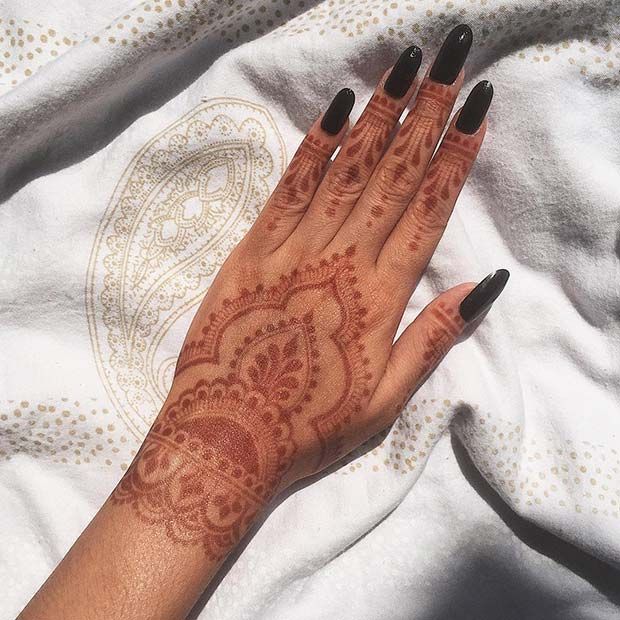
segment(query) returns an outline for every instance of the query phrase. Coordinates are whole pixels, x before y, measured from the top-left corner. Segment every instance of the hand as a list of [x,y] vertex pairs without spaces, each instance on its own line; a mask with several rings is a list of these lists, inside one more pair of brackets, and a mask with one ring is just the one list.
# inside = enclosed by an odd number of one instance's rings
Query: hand
[[[116,503],[131,503],[147,522],[164,524],[172,538],[184,543],[201,542],[212,559],[221,558],[241,535],[261,507],[277,492],[296,480],[320,470],[389,425],[455,341],[465,325],[493,302],[509,276],[504,269],[489,277],[463,302],[475,283],[461,284],[434,299],[393,345],[393,339],[407,303],[435,249],[482,142],[493,87],[482,81],[473,89],[433,156],[463,81],[462,67],[471,43],[471,30],[463,25],[452,31],[415,98],[415,105],[392,140],[398,120],[415,91],[422,53],[415,45],[404,52],[390,74],[383,77],[355,127],[345,136],[355,95],[347,88],[339,92],[324,115],[314,123],[251,230],[227,259],[196,314],[179,357],[171,392],[135,462],[113,496]],[[342,148],[330,167],[330,157],[339,144]]]
[[[222,562],[270,498],[296,480],[320,470],[392,422],[406,402],[457,339],[466,323],[479,317],[501,292],[509,273],[499,269],[476,286],[467,282],[447,291],[430,303],[393,345],[393,339],[407,302],[433,253],[482,142],[493,88],[485,81],[475,86],[435,151],[463,80],[462,67],[473,37],[467,26],[459,26],[449,35],[415,97],[415,105],[397,133],[398,120],[417,87],[421,53],[415,46],[405,51],[389,74],[384,76],[355,127],[345,139],[353,92],[342,89],[322,117],[314,123],[253,227],[225,263],[196,314],[179,357],[171,391],[130,468],[106,502],[20,616],[20,620],[39,618],[123,618],[130,620],[185,617]],[[339,144],[342,149],[330,167],[330,157]]]

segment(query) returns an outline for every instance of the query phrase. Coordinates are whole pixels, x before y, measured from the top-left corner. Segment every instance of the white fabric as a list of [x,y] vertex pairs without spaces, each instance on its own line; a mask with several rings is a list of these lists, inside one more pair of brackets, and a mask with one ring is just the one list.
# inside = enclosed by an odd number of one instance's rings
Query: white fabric
[[[427,64],[451,26],[466,20],[476,33],[463,95],[481,78],[491,79],[496,92],[484,147],[437,252],[405,316],[407,323],[438,291],[504,266],[513,274],[503,294],[474,335],[454,348],[387,435],[364,447],[320,479],[294,489],[244,543],[195,609],[195,617],[219,619],[332,619],[548,618],[606,620],[620,617],[620,312],[620,201],[620,4],[603,1],[522,2],[485,0],[329,1],[264,0],[228,2],[181,0],[114,1],[0,0],[0,314],[0,616],[13,618],[54,567],[121,477],[163,399],[175,357],[195,308],[221,262],[257,214],[311,122],[339,88],[348,85],[357,93],[356,118],[379,76],[407,44],[422,45]],[[434,442],[438,446],[421,474]]]

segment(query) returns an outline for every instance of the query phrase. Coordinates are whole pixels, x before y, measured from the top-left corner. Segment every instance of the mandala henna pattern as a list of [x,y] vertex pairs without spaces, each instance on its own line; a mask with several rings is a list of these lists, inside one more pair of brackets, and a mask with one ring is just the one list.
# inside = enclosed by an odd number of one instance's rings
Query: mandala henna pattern
[[[362,307],[352,261],[354,246],[342,254],[334,254],[331,258],[281,276],[278,285],[241,291],[237,298],[223,300],[219,310],[210,314],[197,340],[185,343],[177,364],[176,377],[191,368],[202,378],[165,408],[148,435],[139,454],[114,493],[113,502],[130,504],[145,522],[164,525],[171,539],[186,544],[202,543],[209,558],[220,559],[243,534],[260,508],[267,502],[290,467],[297,450],[293,426],[294,416],[302,416],[321,443],[321,456],[316,468],[342,456],[347,427],[369,394],[368,383],[371,377],[361,338],[366,310]],[[314,399],[313,392],[319,383],[332,385],[329,395]]]

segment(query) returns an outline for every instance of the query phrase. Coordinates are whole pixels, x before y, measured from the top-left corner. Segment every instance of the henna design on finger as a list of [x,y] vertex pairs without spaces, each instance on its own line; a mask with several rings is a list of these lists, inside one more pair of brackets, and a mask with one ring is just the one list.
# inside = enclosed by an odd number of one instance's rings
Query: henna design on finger
[[[192,368],[187,380],[197,376],[201,378],[162,411],[133,463],[112,496],[113,503],[130,505],[145,523],[163,525],[170,539],[185,544],[201,544],[209,558],[219,560],[238,541],[262,506],[267,502],[291,467],[299,449],[294,435],[310,433],[321,448],[316,470],[344,454],[349,426],[370,397],[369,383],[372,377],[362,341],[366,312],[355,274],[353,245],[345,252],[281,276],[274,286],[259,285],[253,290],[242,289],[237,297],[223,300],[218,309],[209,315],[198,339],[186,342],[177,361],[176,378]],[[329,384],[331,389],[315,399],[317,385]]]
[[276,229],[283,216],[293,215],[305,211],[308,204],[330,159],[334,146],[324,142],[317,136],[310,133],[306,136],[297,150],[286,171],[268,203],[270,216],[267,229],[272,231]]
[[422,85],[418,93],[415,106],[407,116],[394,140],[392,148],[381,163],[377,177],[381,185],[378,199],[373,201],[370,211],[370,217],[366,222],[367,227],[372,227],[373,221],[381,218],[384,213],[383,204],[389,203],[396,199],[408,198],[421,179],[424,168],[425,153],[430,154],[436,138],[445,124],[453,104],[453,98],[446,88],[426,80]]
[[430,182],[423,190],[426,195],[436,195],[445,201],[449,199],[456,189],[460,189],[464,182],[472,163],[476,156],[480,140],[459,135],[455,132],[446,134],[437,157],[427,173],[427,178]]
[[375,93],[370,100],[362,115],[351,132],[345,151],[347,156],[352,157],[362,154],[360,160],[368,170],[372,170],[384,149],[388,136],[398,120],[402,109],[395,101],[383,94]]
[[407,245],[411,251],[418,251],[429,239],[433,240],[444,228],[455,201],[455,197],[464,183],[478,151],[480,142],[479,138],[469,138],[456,132],[449,132],[445,137],[439,150],[428,170],[424,186],[409,207],[409,216],[413,222],[411,235]]
[[356,200],[362,192],[376,165],[383,153],[390,134],[400,115],[403,106],[384,94],[375,93],[370,100],[360,118],[352,130],[343,149],[343,154],[347,157],[336,161],[328,176],[328,183],[324,203],[324,214],[331,218],[336,215],[339,204],[349,196]]
[[429,329],[425,340],[423,357],[426,367],[424,377],[428,376],[450,349],[462,331],[465,322],[458,313],[458,309],[447,304],[443,301],[439,301],[430,309],[431,323],[431,328]]
[[453,105],[453,95],[446,88],[427,80],[422,85],[417,95],[415,105],[406,118],[397,136],[393,154],[416,166],[420,165],[424,149],[431,149],[434,143],[434,137],[444,126]]

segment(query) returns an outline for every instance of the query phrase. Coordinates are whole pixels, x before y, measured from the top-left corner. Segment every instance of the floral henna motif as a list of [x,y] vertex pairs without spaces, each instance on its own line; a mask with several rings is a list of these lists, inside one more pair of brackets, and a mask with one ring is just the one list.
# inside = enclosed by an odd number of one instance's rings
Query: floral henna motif
[[[185,544],[202,544],[208,559],[221,560],[248,528],[260,508],[267,502],[290,463],[295,450],[290,423],[277,406],[267,400],[255,385],[247,384],[231,373],[228,378],[211,381],[200,380],[193,389],[184,391],[175,402],[166,408],[149,433],[136,458],[112,496],[113,503],[131,505],[143,521],[152,524],[163,524],[170,539]],[[279,382],[294,381],[294,353],[272,352],[265,353],[276,358],[288,356],[289,373],[284,372]],[[264,362],[259,352],[256,356],[254,370],[258,378],[261,374],[260,366]]]
[[[224,299],[219,310],[210,314],[199,339],[186,343],[177,362],[176,376],[193,367],[202,378],[191,388],[182,392],[177,400],[163,410],[123,480],[114,493],[113,502],[130,504],[147,523],[164,524],[171,539],[188,544],[202,543],[209,558],[220,559],[241,536],[292,465],[298,449],[294,431],[306,433],[305,427],[315,433],[321,448],[319,467],[342,456],[347,426],[369,396],[368,383],[371,377],[361,338],[366,310],[362,307],[352,261],[355,250],[353,246],[343,253],[280,277],[279,284],[269,287],[257,286],[254,291],[243,290],[236,299]],[[313,393],[319,383],[332,386],[328,394],[315,399]]]
[[[241,356],[229,363],[243,379],[246,375],[246,360],[253,341],[251,336],[242,336],[252,324],[256,340],[269,343],[296,334],[305,377],[296,390],[286,390],[286,399],[279,398],[280,392],[268,383],[264,383],[264,388],[288,416],[300,414],[302,410],[316,432],[321,443],[321,463],[329,462],[342,454],[345,427],[350,423],[351,417],[361,409],[361,402],[370,394],[367,385],[371,377],[367,369],[370,362],[365,355],[361,337],[366,309],[361,306],[361,293],[355,288],[356,280],[352,258],[356,248],[352,246],[343,254],[334,253],[330,260],[323,260],[316,266],[309,265],[281,276],[279,284],[266,288],[260,285],[253,291],[243,290],[240,296],[233,300],[225,299],[219,312],[211,314],[199,340],[190,341],[183,347],[177,365],[176,375],[193,366],[200,365],[209,368],[231,357],[230,349]],[[309,390],[302,393],[302,385],[312,389],[319,382],[326,382],[334,386],[332,399],[314,402]],[[320,342],[320,358],[316,342]]]

